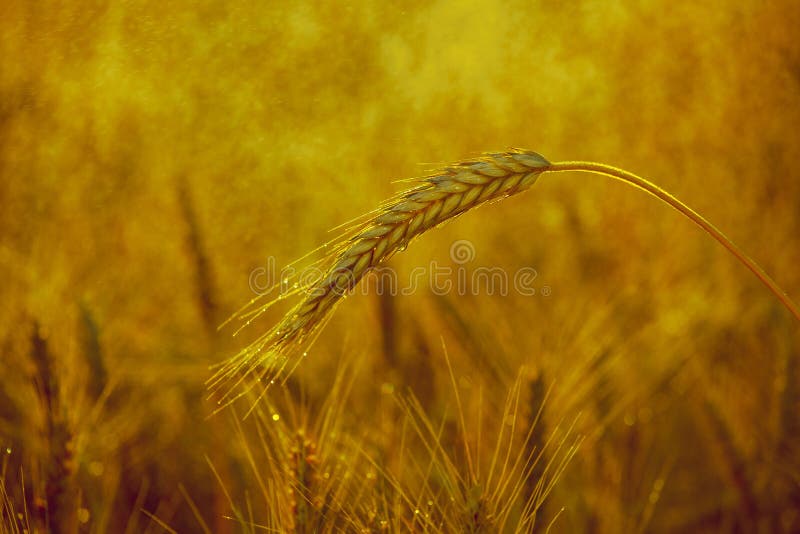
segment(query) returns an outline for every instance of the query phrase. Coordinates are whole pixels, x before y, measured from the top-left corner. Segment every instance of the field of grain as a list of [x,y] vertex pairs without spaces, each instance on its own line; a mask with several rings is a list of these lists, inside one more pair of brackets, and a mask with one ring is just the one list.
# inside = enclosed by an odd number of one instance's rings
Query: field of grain
[[[799,532],[800,523],[800,323],[775,295],[709,234],[657,199],[611,178],[579,172],[539,172],[539,165],[576,160],[609,163],[653,181],[707,218],[752,257],[796,301],[800,300],[800,52],[800,5],[791,1],[689,3],[614,1],[251,2],[221,1],[34,2],[9,0],[0,7],[0,482],[0,533],[319,532]],[[339,283],[347,295],[317,294],[337,265],[356,275]]]

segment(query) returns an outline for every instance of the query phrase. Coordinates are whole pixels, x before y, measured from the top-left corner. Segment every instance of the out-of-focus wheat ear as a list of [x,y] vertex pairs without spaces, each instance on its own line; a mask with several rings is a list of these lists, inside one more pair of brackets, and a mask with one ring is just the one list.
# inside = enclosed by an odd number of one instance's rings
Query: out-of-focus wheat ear
[[87,391],[93,401],[97,401],[104,392],[108,379],[108,375],[100,343],[100,328],[88,305],[84,302],[79,302],[78,306],[79,310],[83,333],[83,350],[89,370],[89,376],[87,382]]
[[738,497],[738,504],[731,512],[742,531],[752,531],[757,527],[760,511],[748,468],[748,461],[739,450],[729,427],[719,409],[711,399],[704,395],[703,406],[694,412],[698,422],[698,426],[707,434],[709,441],[716,449],[712,455],[723,479],[727,480]]
[[319,481],[317,449],[314,441],[307,436],[304,430],[298,429],[295,435],[294,442],[290,450],[289,462],[291,473],[291,485],[288,490],[292,496],[292,508],[294,527],[294,531],[300,534],[308,534],[316,531],[320,519],[318,515],[322,505],[317,489]]
[[[218,345],[217,316],[218,309],[213,270],[205,245],[202,228],[199,222],[189,183],[185,177],[180,177],[177,182],[177,198],[181,214],[185,224],[185,249],[194,271],[194,290],[196,306],[203,323],[208,353],[214,353]],[[223,496],[216,491],[214,501],[215,531],[221,534],[232,532],[233,526],[228,520],[224,519],[224,514],[227,504]],[[214,446],[219,448],[224,446],[225,432],[221,422],[217,420],[209,422],[214,428],[213,434]],[[217,467],[218,476],[227,484],[231,478],[230,467],[227,463],[220,461]]]
[[506,358],[503,358],[502,345],[492,331],[476,331],[468,319],[470,313],[458,308],[458,295],[431,295],[430,299],[436,307],[442,317],[454,330],[459,343],[465,347],[467,355],[473,360],[479,369],[483,380],[495,386],[501,386],[505,384],[507,376],[514,373],[508,367]]
[[[539,499],[538,491],[542,488],[539,482],[545,479],[545,467],[547,463],[547,451],[545,447],[546,443],[547,431],[543,418],[545,402],[548,393],[545,383],[543,373],[540,369],[528,378],[527,390],[527,413],[528,425],[531,430],[529,436],[525,441],[523,449],[527,458],[537,458],[537,461],[533,462],[525,479],[523,497],[524,503]],[[541,523],[533,523],[532,532],[542,531]],[[546,495],[540,502],[539,507],[544,506]]]
[[55,534],[71,534],[77,532],[78,527],[77,514],[77,490],[75,483],[74,435],[66,418],[60,396],[60,382],[45,338],[39,325],[35,321],[31,338],[31,359],[34,365],[41,406],[43,412],[45,441],[49,447],[47,457],[43,458],[45,477],[45,504],[40,513],[40,518],[46,529]]
[[217,301],[215,293],[211,264],[206,251],[201,228],[198,221],[194,204],[186,178],[179,178],[177,188],[177,196],[180,210],[186,226],[186,249],[194,269],[194,282],[197,305],[201,315],[207,335],[213,340],[217,331]]

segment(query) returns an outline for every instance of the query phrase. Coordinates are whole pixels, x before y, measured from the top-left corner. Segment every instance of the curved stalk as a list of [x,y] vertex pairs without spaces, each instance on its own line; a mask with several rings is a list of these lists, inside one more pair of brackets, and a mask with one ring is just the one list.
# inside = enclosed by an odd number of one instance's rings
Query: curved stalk
[[647,180],[627,171],[608,165],[592,162],[570,161],[551,163],[543,172],[555,172],[580,171],[604,175],[627,183],[644,191],[666,203],[687,217],[710,235],[729,251],[759,279],[779,300],[792,314],[800,322],[800,309],[780,286],[752,259],[720,230],[698,213],[669,193]]

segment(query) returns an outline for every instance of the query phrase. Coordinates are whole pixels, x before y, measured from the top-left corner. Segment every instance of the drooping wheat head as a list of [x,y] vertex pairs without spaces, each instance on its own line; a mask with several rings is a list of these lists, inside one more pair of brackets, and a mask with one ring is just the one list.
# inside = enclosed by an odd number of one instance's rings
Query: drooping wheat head
[[[289,311],[281,321],[232,358],[221,363],[209,381],[209,386],[219,405],[225,406],[244,395],[258,382],[272,383],[278,378],[287,376],[302,359],[336,306],[361,280],[368,272],[408,245],[414,238],[454,217],[487,202],[519,193],[531,187],[543,172],[579,171],[609,176],[645,191],[680,212],[721,244],[756,276],[800,322],[800,309],[780,286],[749,256],[711,223],[681,201],[651,182],[632,173],[604,164],[580,161],[551,163],[536,152],[515,149],[507,152],[487,154],[477,159],[454,164],[417,181],[417,185],[385,202],[381,207],[356,220],[352,229],[322,248],[331,249],[315,265],[321,274],[308,280],[299,280],[277,298],[262,305],[258,296],[232,317],[244,320],[244,327],[265,312],[274,302],[290,295],[301,294],[303,299]],[[249,379],[256,379],[237,392],[238,386]],[[289,280],[281,280],[278,285],[283,289]]]

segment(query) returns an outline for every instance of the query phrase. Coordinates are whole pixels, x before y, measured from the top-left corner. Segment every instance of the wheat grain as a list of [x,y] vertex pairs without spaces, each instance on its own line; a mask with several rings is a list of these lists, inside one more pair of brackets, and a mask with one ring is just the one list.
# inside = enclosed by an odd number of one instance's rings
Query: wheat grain
[[[487,202],[521,192],[533,185],[540,173],[549,166],[549,162],[535,152],[518,150],[489,154],[477,159],[452,165],[419,181],[418,185],[386,202],[364,222],[356,226],[326,258],[327,263],[324,275],[295,289],[305,294],[303,300],[290,310],[278,324],[237,355],[222,364],[210,382],[211,388],[216,390],[229,379],[238,376],[237,384],[248,377],[271,382],[296,365],[318,332],[342,297],[354,288],[367,272],[407,246],[414,238],[454,217]],[[262,313],[271,303],[249,311],[241,310],[238,316],[251,320]],[[225,404],[245,393],[233,396],[230,388],[217,402]]]

